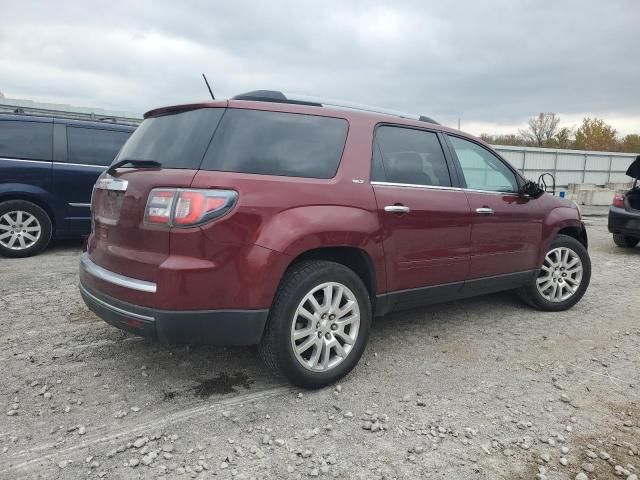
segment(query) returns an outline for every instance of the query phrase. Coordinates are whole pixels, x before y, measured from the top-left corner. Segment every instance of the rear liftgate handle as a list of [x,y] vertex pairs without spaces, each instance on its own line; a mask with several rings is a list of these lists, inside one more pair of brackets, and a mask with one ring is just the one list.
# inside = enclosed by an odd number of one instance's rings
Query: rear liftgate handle
[[397,204],[395,205],[388,205],[384,207],[384,211],[390,213],[409,213],[411,209],[407,206]]

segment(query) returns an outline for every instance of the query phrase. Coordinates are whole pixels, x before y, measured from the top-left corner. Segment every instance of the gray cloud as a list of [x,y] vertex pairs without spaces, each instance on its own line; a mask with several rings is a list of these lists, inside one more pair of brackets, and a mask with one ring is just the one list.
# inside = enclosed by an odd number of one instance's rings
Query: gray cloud
[[157,106],[207,98],[199,73],[207,72],[217,94],[222,97],[253,89],[270,88],[372,104],[431,115],[453,126],[458,118],[475,125],[519,125],[537,111],[555,111],[573,118],[582,115],[638,119],[640,131],[640,44],[637,40],[640,23],[640,4],[637,0],[597,1],[474,1],[438,2],[410,1],[386,2],[294,1],[244,2],[147,0],[135,2],[116,0],[100,3],[80,1],[41,2],[0,0],[3,24],[0,34],[0,90],[9,96],[141,112]]

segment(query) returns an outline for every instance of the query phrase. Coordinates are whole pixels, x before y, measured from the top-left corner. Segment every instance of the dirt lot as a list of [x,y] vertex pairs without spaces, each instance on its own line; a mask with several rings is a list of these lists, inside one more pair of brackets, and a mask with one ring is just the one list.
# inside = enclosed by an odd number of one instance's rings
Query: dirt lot
[[592,284],[584,300],[568,312],[554,314],[534,312],[508,293],[457,302],[389,316],[375,323],[368,348],[358,367],[339,385],[314,392],[300,392],[264,370],[254,348],[172,348],[131,336],[104,324],[84,307],[77,290],[78,243],[61,243],[36,258],[0,261],[0,405],[0,478],[216,478],[225,479],[322,477],[348,479],[436,478],[459,479],[574,479],[581,470],[590,479],[631,478],[640,466],[640,280],[640,247],[628,252],[614,246],[606,227],[606,217],[588,217],[593,265]]

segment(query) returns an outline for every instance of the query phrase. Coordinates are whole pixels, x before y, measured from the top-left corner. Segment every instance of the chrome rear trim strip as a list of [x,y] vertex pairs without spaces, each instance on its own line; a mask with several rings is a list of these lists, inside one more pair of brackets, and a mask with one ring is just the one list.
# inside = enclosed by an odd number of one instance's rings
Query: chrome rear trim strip
[[98,189],[116,191],[126,191],[128,186],[128,181],[106,174],[102,176],[97,180],[94,188]]
[[80,284],[80,288],[83,294],[84,294],[91,298],[91,299],[105,308],[119,314],[129,317],[135,318],[149,322],[155,321],[154,317],[147,316],[131,312],[120,308],[110,304],[98,298],[92,294],[85,288]]
[[80,264],[82,269],[95,277],[107,282],[127,288],[148,293],[156,293],[157,289],[157,283],[136,279],[112,272],[101,267],[91,261],[87,253],[83,253],[80,258]]

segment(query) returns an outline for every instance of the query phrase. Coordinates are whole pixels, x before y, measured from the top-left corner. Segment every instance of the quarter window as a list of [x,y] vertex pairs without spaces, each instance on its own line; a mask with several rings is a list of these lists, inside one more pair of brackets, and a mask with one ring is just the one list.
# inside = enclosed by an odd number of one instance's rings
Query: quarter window
[[518,185],[515,174],[497,157],[483,147],[472,142],[456,137],[449,137],[450,139],[460,164],[467,188],[477,190],[503,192],[518,192]]
[[28,121],[0,121],[0,157],[37,160],[50,161],[52,156],[53,129],[51,123],[47,123]]
[[68,162],[73,163],[106,166],[112,162],[120,149],[131,134],[130,132],[124,132],[120,131],[91,128],[84,128],[67,126],[68,158]]
[[372,173],[372,180],[396,183],[451,187],[451,180],[443,151],[436,133],[413,129],[389,126],[381,126],[376,129]]
[[228,109],[220,123],[202,164],[202,169],[246,173],[327,179],[334,177],[337,171],[345,144],[348,124],[344,119],[289,113],[239,109]]

